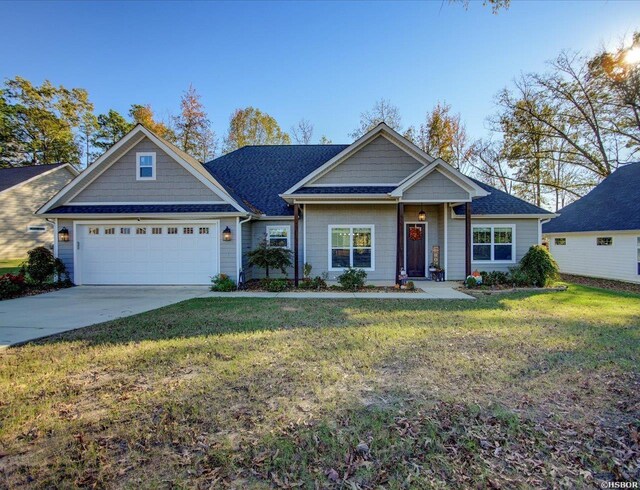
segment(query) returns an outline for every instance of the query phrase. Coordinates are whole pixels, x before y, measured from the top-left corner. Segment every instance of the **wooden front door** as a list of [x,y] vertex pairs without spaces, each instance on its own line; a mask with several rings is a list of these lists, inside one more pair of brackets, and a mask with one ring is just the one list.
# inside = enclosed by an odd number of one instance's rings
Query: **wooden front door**
[[425,277],[426,266],[425,261],[426,235],[426,227],[424,223],[419,224],[406,224],[406,238],[406,272],[409,277]]

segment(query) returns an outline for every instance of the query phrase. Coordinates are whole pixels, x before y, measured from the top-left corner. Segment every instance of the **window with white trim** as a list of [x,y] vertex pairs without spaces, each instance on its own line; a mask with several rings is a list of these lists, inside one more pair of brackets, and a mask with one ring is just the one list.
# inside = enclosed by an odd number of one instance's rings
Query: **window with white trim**
[[136,155],[136,176],[137,180],[156,180],[156,152],[137,152]]
[[32,233],[42,233],[47,231],[47,226],[44,224],[36,224],[34,225],[29,225],[27,228],[27,232]]
[[177,235],[178,233],[178,228],[176,227],[168,227],[167,230],[167,234],[170,235]]
[[199,227],[199,234],[202,235],[207,234],[208,236],[209,232],[210,234],[209,227]]
[[152,227],[152,234],[154,235],[158,235],[162,234],[162,227]]
[[89,235],[99,235],[100,229],[97,227],[89,227]]
[[195,232],[194,231],[193,227],[184,227],[183,230],[183,234],[186,235],[191,235]]
[[611,237],[597,237],[596,241],[596,245],[599,246],[612,246],[613,244],[613,238]]
[[352,267],[361,268],[367,270],[374,270],[374,225],[329,225],[329,270],[338,271],[348,267]]
[[115,235],[115,228],[113,227],[109,227],[104,229],[104,234],[107,235]]
[[136,230],[136,234],[139,235],[144,235],[148,232],[147,231],[146,227],[137,227]]
[[274,226],[266,226],[266,232],[267,242],[269,247],[273,247],[290,248],[290,226]]
[[566,244],[566,238],[555,238],[554,240],[554,244],[557,246],[565,246]]
[[121,227],[120,230],[120,234],[123,235],[129,235],[131,231],[132,230],[128,227]]
[[486,262],[509,263],[515,262],[515,225],[472,225],[472,260],[475,262]]

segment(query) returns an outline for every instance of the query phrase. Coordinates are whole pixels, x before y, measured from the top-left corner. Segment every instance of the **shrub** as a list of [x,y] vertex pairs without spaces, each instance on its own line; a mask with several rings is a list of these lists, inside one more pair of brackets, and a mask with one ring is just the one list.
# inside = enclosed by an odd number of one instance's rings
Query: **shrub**
[[26,288],[25,278],[22,273],[17,275],[8,273],[0,276],[0,299],[5,299],[12,298],[21,294]]
[[272,292],[280,292],[285,291],[289,289],[290,285],[289,281],[285,279],[277,279],[265,278],[260,281],[261,288],[267,291]]
[[415,290],[415,285],[413,281],[408,281],[406,284],[406,289],[409,290]]
[[367,274],[363,269],[355,268],[347,268],[337,279],[342,288],[346,290],[354,291],[360,289],[364,287],[365,281]]
[[58,258],[55,258],[54,263],[54,271],[57,278],[58,285],[64,285],[68,287],[73,285],[66,267],[64,263]]
[[218,274],[212,278],[212,283],[211,290],[221,292],[230,292],[236,290],[236,284],[228,275],[224,274]]
[[326,282],[328,278],[328,274],[327,272],[323,272],[320,276],[317,276],[313,278],[311,282],[312,284],[312,288],[318,290],[327,288],[327,284]]
[[268,278],[270,269],[280,269],[283,274],[286,274],[286,268],[292,265],[291,257],[292,253],[291,250],[280,247],[270,247],[265,239],[261,241],[258,247],[248,253],[248,260],[249,264],[265,269],[267,279]]
[[308,279],[311,277],[312,265],[309,263],[304,263],[303,268],[303,277],[307,279]]
[[510,271],[509,279],[512,284],[517,287],[522,287],[531,286],[532,282],[530,278],[525,271],[524,271],[519,267],[513,267]]
[[44,247],[36,247],[28,252],[28,258],[24,266],[26,272],[37,284],[41,284],[52,277],[56,271],[56,262],[55,258],[50,250]]
[[538,245],[533,245],[528,251],[521,260],[519,268],[529,279],[531,284],[541,287],[545,287],[558,279],[559,269],[557,264],[549,252],[545,247]]
[[477,287],[478,283],[475,277],[471,275],[467,277],[465,281],[465,286],[470,289]]
[[510,279],[509,274],[499,271],[494,271],[488,272],[482,271],[481,274],[483,284],[489,286],[498,286],[503,285],[510,284]]

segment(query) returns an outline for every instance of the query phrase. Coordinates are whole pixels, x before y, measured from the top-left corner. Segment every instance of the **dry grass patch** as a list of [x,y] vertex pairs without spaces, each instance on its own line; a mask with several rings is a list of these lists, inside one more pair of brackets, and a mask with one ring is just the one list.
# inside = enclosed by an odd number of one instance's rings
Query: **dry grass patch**
[[586,486],[602,480],[638,479],[640,297],[572,286],[567,292],[486,297],[473,302],[380,300],[198,299],[8,350],[0,356],[0,486],[146,488],[170,487],[293,488],[352,488],[537,487]]

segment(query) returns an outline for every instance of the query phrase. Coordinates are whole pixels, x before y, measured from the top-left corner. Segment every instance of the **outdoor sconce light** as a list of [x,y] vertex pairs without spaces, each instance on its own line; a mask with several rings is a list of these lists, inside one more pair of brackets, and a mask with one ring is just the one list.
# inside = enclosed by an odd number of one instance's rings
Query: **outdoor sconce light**
[[418,214],[418,219],[421,223],[422,222],[426,221],[426,215],[425,211],[421,209]]
[[68,242],[70,237],[68,229],[66,227],[62,227],[58,232],[58,237],[59,241],[66,242]]
[[223,231],[223,241],[231,241],[232,237],[232,233],[230,228],[227,226]]

